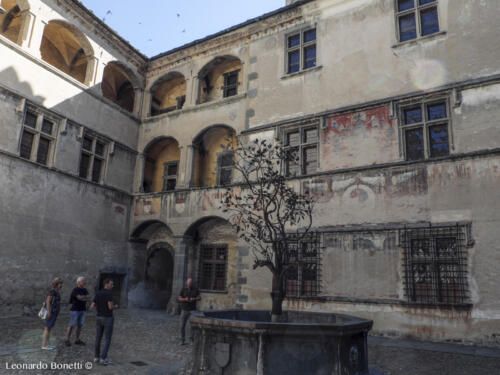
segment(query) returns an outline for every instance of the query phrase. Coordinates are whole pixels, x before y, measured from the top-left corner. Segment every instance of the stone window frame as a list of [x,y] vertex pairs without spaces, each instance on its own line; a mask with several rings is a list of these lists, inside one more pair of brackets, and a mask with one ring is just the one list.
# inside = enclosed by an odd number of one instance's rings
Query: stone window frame
[[[396,37],[397,43],[404,43],[417,40],[442,33],[439,12],[439,0],[423,0],[429,2],[424,4],[420,5],[421,0],[413,0],[413,7],[399,11],[399,5],[401,0],[394,0],[395,17]],[[435,8],[438,30],[424,35],[422,25],[422,13],[427,12]],[[402,41],[400,19],[404,17],[408,17],[412,15],[415,21],[415,37],[403,40]]]
[[[221,244],[201,244],[199,248],[198,282],[200,291],[207,292],[214,292],[218,293],[223,292],[227,292],[227,281],[228,265],[229,249],[228,244],[225,243]],[[217,280],[217,265],[223,265],[223,287],[219,287]],[[209,287],[205,287],[204,265],[211,265]],[[204,257],[204,250],[212,248],[213,252],[211,257]],[[224,259],[217,259],[219,256],[218,250],[223,250],[224,255]]]
[[[23,115],[22,128],[19,140],[19,146],[18,148],[20,157],[44,166],[51,167],[53,163],[57,137],[60,119],[36,107],[28,105],[25,108]],[[32,138],[29,155],[23,155],[23,142],[26,133],[33,137]],[[40,152],[40,139],[47,141],[48,145],[44,160],[42,163]],[[28,124],[27,121],[29,114],[36,118],[33,125]],[[47,132],[44,127],[47,122],[52,123],[51,131]]]
[[[401,101],[397,104],[397,112],[400,134],[400,148],[403,156],[406,161],[415,161],[432,159],[450,155],[454,147],[454,141],[450,95],[447,93],[428,96],[412,98],[407,100]],[[448,154],[433,156],[431,152],[431,140],[429,134],[429,130],[434,126],[441,126],[446,125],[448,145]],[[422,128],[423,157],[416,159],[409,159],[407,140],[407,132],[418,128]],[[441,103],[445,104],[446,108],[446,118],[441,118],[434,120],[428,120],[428,106],[436,105]],[[405,110],[418,107],[419,105],[422,116],[422,121],[413,123],[405,123]]]
[[[175,160],[177,161],[164,162],[163,184],[162,191],[174,191],[176,188],[178,176],[179,160]],[[176,171],[175,175],[173,174],[168,175],[168,171],[169,167],[176,165]],[[169,189],[169,182],[172,182],[170,181],[174,181],[173,187]]]
[[[286,298],[291,299],[298,299],[317,298],[321,293],[322,287],[321,283],[322,253],[322,233],[318,232],[309,232],[304,238],[298,238],[304,234],[291,234],[288,236],[297,238],[297,245],[295,255],[293,250],[290,251],[291,255],[287,262],[288,269],[285,278],[285,290]],[[314,273],[314,277],[304,281],[304,276],[307,272],[307,268],[312,266]],[[315,250],[314,254],[304,255],[306,249],[308,244],[313,244]],[[296,269],[296,276],[289,276]],[[311,281],[307,286],[306,281]]]
[[[95,133],[86,130],[81,138],[80,158],[78,165],[78,176],[86,180],[99,184],[103,184],[108,161],[109,142]],[[101,165],[98,178],[96,179],[94,174],[95,172],[94,168],[96,159],[100,161]],[[82,164],[85,155],[89,161],[87,166],[87,170],[84,177],[82,170]],[[90,149],[85,148],[85,140],[89,138],[91,142]],[[102,153],[97,152],[97,144],[102,145]]]
[[[229,185],[231,184],[233,180],[234,175],[233,177],[235,158],[235,152],[233,151],[224,151],[217,153],[217,186],[224,186]],[[223,158],[227,155],[232,155],[232,164],[230,165],[222,165]],[[223,181],[223,174],[225,171],[229,171],[230,175],[231,176],[229,181]]]
[[458,224],[452,225],[432,225],[416,228],[405,228],[400,230],[399,241],[403,251],[403,291],[409,305],[422,305],[436,307],[444,306],[471,307],[468,277],[468,256],[467,247],[473,246],[470,240],[470,223],[466,225]]
[[[295,174],[290,174],[290,161],[285,161],[281,168],[286,177],[306,176],[320,170],[320,142],[319,121],[315,121],[302,124],[298,124],[286,127],[281,130],[280,139],[285,151],[290,153],[294,149],[298,149],[298,169],[299,173]],[[307,173],[305,162],[305,156],[304,151],[314,147],[316,150],[316,167],[314,172]],[[290,145],[290,135],[299,132],[300,136],[300,143],[295,145]],[[307,139],[306,131],[316,129],[316,140],[309,142]]]
[[[319,67],[318,62],[318,44],[317,25],[313,25],[311,26],[301,27],[286,34],[284,40],[284,66],[285,76],[288,76],[315,69]],[[314,65],[309,67],[305,68],[305,50],[312,47],[316,48],[315,49]],[[297,71],[291,71],[290,64],[290,53],[299,52],[299,67]],[[313,31],[314,29],[315,35],[314,40],[308,42],[304,42],[304,35],[308,32]],[[290,46],[289,42],[292,37],[299,35],[299,45]]]

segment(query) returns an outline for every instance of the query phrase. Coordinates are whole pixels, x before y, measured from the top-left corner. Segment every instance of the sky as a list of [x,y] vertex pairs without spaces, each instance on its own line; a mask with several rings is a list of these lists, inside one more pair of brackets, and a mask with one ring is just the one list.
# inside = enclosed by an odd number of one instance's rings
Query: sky
[[145,55],[150,57],[212,34],[250,19],[285,6],[286,0],[188,0],[145,0],[141,1],[133,0],[82,0],[83,4],[115,31]]

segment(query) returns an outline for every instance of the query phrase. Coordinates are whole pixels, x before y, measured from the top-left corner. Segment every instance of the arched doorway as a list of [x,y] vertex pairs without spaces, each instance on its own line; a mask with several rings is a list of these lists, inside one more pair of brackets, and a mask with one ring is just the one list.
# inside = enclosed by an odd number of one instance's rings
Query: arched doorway
[[149,297],[148,305],[143,307],[165,310],[172,296],[172,290],[174,263],[174,260],[172,255],[173,250],[168,243],[158,243],[148,248],[148,255],[146,260],[145,275],[144,280],[145,288]]
[[173,294],[178,293],[173,288],[176,277],[174,264],[175,260],[175,243],[171,229],[163,222],[156,220],[150,220],[139,224],[131,233],[130,239],[133,249],[131,261],[131,277],[129,283],[128,300],[130,305],[141,308],[158,309],[169,311],[175,311],[176,303]]

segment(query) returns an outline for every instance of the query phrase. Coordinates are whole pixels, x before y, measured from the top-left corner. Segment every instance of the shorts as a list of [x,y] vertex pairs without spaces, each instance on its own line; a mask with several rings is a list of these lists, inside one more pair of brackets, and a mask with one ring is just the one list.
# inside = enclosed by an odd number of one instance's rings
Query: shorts
[[50,319],[46,319],[45,323],[45,327],[50,328],[52,328],[55,324],[58,314],[52,314]]
[[70,311],[70,317],[69,326],[73,327],[76,326],[82,327],[84,324],[86,312],[84,311]]

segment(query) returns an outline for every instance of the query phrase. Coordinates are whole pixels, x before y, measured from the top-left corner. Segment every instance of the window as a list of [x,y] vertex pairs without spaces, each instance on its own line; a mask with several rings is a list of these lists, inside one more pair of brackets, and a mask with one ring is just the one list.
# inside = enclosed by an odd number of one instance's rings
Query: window
[[224,74],[224,86],[222,87],[223,91],[223,96],[224,98],[232,96],[237,95],[239,70],[235,70]]
[[400,42],[414,39],[439,32],[439,26],[437,4],[438,0],[396,0],[397,6],[397,18],[398,38]]
[[400,120],[402,131],[406,160],[410,161],[449,155],[449,122],[448,105],[446,100],[436,100],[405,105],[400,108]]
[[40,114],[31,109],[27,109],[24,116],[23,127],[20,144],[20,157],[48,166],[51,160],[56,131],[56,122],[44,114]]
[[288,155],[285,167],[285,172],[286,176],[294,176],[311,174],[317,171],[318,167],[318,130],[317,126],[312,126],[285,131],[284,136],[285,149]]
[[294,73],[311,68],[316,67],[316,28],[303,31],[290,35],[286,39],[287,49],[286,60],[286,70],[288,74]]
[[287,298],[311,297],[317,296],[320,291],[320,233],[309,233],[305,238],[301,239],[296,235],[291,235],[289,239],[291,240],[289,251],[288,267],[285,280],[285,289]]
[[105,166],[105,158],[106,144],[94,136],[86,134],[82,140],[81,156],[79,170],[79,176],[96,183],[101,183],[103,171]]
[[466,233],[465,226],[457,226],[448,227],[431,227],[403,230],[401,234],[401,240],[404,251],[404,271],[405,293],[409,303],[436,305],[468,305],[467,264],[467,254],[465,250],[465,241]]
[[164,163],[163,186],[163,191],[170,191],[175,190],[177,177],[178,167],[178,161],[176,161],[172,162]]
[[199,282],[200,289],[212,291],[222,291],[226,290],[227,259],[228,253],[227,245],[203,245],[200,250]]
[[227,152],[222,152],[218,154],[217,167],[217,177],[218,185],[222,186],[231,184],[232,180],[234,163],[234,151],[225,151]]

